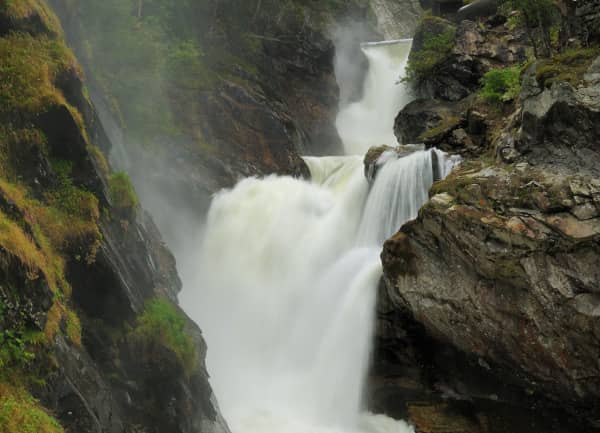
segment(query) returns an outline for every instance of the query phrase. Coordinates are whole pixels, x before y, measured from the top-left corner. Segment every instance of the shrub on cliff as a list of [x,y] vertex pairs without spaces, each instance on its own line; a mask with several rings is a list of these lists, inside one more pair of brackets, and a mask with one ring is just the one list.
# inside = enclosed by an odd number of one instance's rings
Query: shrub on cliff
[[109,190],[112,203],[116,210],[129,216],[133,215],[138,205],[138,199],[129,177],[125,172],[117,172],[112,174],[109,180]]
[[144,312],[138,317],[137,326],[132,332],[134,337],[147,341],[158,343],[159,345],[167,348],[173,352],[187,371],[191,371],[194,367],[196,362],[196,351],[194,343],[190,336],[185,332],[185,319],[169,301],[161,299],[155,299],[148,302],[145,307]]
[[521,87],[520,82],[521,66],[516,66],[499,69],[492,69],[485,74],[481,80],[482,87],[480,94],[486,101],[497,104],[501,102],[506,102],[511,101],[517,98]]
[[444,62],[450,55],[455,44],[456,27],[448,21],[438,17],[427,15],[423,19],[418,29],[413,41],[413,47],[410,55],[408,61],[405,80],[418,83],[431,74],[435,73],[436,68]]

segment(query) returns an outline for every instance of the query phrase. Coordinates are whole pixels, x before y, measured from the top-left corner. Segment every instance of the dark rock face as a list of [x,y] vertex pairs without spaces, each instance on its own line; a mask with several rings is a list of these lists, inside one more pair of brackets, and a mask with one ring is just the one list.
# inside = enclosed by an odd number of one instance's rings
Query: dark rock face
[[597,0],[582,0],[577,2],[575,13],[576,17],[579,36],[581,40],[589,44],[600,41],[600,2]]
[[[166,138],[160,146],[175,149],[153,163],[146,154],[146,163],[159,169],[153,179],[146,177],[145,182],[163,182],[157,188],[214,192],[223,187],[230,187],[241,177],[276,173],[295,176],[307,176],[308,170],[299,155],[341,154],[343,150],[335,125],[340,97],[334,73],[334,50],[332,30],[338,19],[365,22],[369,39],[379,39],[368,1],[353,1],[338,5],[325,5],[294,1],[282,7],[276,2],[261,2],[258,6],[237,0],[210,1],[184,6],[186,32],[207,52],[205,60],[219,78],[201,90],[191,90],[181,83],[167,83],[168,92],[165,109],[174,111],[180,135],[177,139]],[[76,52],[84,52],[85,29],[81,28],[77,10],[62,0],[51,0],[52,4],[64,23],[68,39]],[[111,106],[97,90],[101,87],[94,84],[94,65],[83,64],[89,78],[92,97],[98,105]],[[357,44],[356,53],[360,62],[365,60]],[[136,150],[131,150],[132,160],[136,159]],[[172,176],[164,171],[172,171],[179,175]],[[133,144],[126,142],[127,151]]]
[[537,82],[533,73],[526,78],[523,94],[522,124],[516,149],[532,164],[548,164],[562,166],[572,171],[582,171],[599,174],[598,159],[600,128],[600,56],[590,67],[584,76],[581,85],[576,88],[564,81],[555,82],[550,88],[541,87]]

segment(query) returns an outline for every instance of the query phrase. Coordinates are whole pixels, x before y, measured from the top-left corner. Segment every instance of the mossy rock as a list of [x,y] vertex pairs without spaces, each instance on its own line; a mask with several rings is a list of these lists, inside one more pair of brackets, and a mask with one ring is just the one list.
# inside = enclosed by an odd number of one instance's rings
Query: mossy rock
[[600,54],[600,47],[593,47],[591,48],[573,49],[557,55],[551,59],[541,61],[537,66],[535,74],[538,82],[542,87],[550,88],[554,82],[565,81],[569,83],[574,87],[581,83],[585,74],[593,62]]
[[415,35],[411,52],[409,56],[407,67],[406,75],[408,82],[420,82],[433,72],[449,58],[455,45],[456,26],[449,21],[442,18],[430,15],[425,15],[422,20]]

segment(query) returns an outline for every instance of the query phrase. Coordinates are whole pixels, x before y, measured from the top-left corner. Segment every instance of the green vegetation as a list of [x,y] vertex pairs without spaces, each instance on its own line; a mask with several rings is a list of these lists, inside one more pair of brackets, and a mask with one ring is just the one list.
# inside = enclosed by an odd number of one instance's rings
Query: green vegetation
[[77,346],[81,346],[82,342],[81,329],[81,324],[79,318],[76,313],[69,309],[66,313],[66,332],[67,336],[71,342]]
[[482,88],[480,94],[486,101],[495,104],[512,101],[518,97],[521,87],[521,67],[517,65],[518,66],[508,67],[500,69],[493,69],[487,72],[481,79]]
[[61,35],[60,24],[57,18],[43,1],[35,0],[4,0],[0,5],[0,14],[4,15],[11,18],[11,20],[24,20],[36,15],[40,18],[43,27],[38,29],[30,28],[26,25],[20,30],[47,33],[56,36]]
[[2,326],[5,320],[4,315],[5,307],[4,303],[0,300],[0,329],[0,371],[14,365],[26,365],[33,359],[35,355],[27,349],[28,338],[24,337],[20,331]]
[[169,349],[176,354],[182,364],[189,373],[196,366],[197,356],[195,346],[190,336],[186,334],[185,327],[185,319],[177,310],[174,305],[167,300],[159,299],[155,299],[150,301],[146,304],[144,312],[138,318],[137,326],[132,332],[134,337],[142,339],[146,341],[153,341]]
[[600,48],[594,47],[585,49],[572,49],[556,55],[552,59],[548,59],[541,61],[536,70],[536,78],[541,86],[549,88],[555,81],[565,81],[570,83],[571,85],[576,86],[582,81],[584,75],[589,68],[594,59],[600,56]]
[[450,116],[452,117],[447,117],[441,120],[438,126],[429,129],[420,135],[418,138],[421,141],[426,141],[435,137],[441,134],[445,135],[458,127],[461,121],[460,117]]
[[55,418],[54,418],[25,390],[21,387],[0,382],[0,424],[2,433],[64,433],[63,429]]
[[133,186],[129,177],[125,172],[117,172],[112,174],[109,180],[109,190],[113,206],[118,210],[129,215],[133,215],[137,209],[138,203],[138,199]]
[[34,113],[42,112],[52,105],[66,105],[65,99],[61,92],[54,86],[54,82],[61,71],[70,70],[77,74],[81,74],[72,54],[60,40],[48,38],[44,36],[34,37],[27,34],[14,33],[0,39],[0,104],[0,116],[9,117],[15,112]]
[[[42,115],[58,107],[67,109],[78,126],[82,137],[87,138],[81,114],[68,103],[63,93],[56,83],[68,79],[77,80],[81,78],[81,71],[71,52],[64,43],[59,22],[43,0],[9,0],[0,4],[0,14],[9,18],[12,31],[0,38],[0,198],[10,204],[0,212],[0,268],[8,280],[2,283],[2,291],[16,307],[15,311],[9,311],[3,307],[0,316],[0,361],[1,371],[15,377],[36,380],[30,371],[32,358],[39,356],[46,357],[45,349],[64,324],[67,337],[76,344],[81,341],[81,331],[77,315],[67,307],[71,289],[65,277],[65,265],[68,260],[93,261],[101,239],[98,223],[99,207],[97,198],[90,192],[75,184],[73,177],[73,163],[59,160],[52,161],[52,169],[42,178],[31,170],[39,166],[40,155],[48,159],[51,150],[39,120]],[[47,284],[53,294],[53,303],[47,314],[45,328],[41,331],[33,327],[19,306],[24,301],[18,287],[12,287],[11,278],[27,279],[34,286],[39,279],[41,290]],[[31,415],[18,408],[11,415],[23,430],[13,430],[9,422],[9,431],[63,431],[49,428],[47,423],[35,424],[37,418],[41,419],[43,412]],[[35,403],[23,397],[0,403],[0,419],[8,413],[6,404],[33,411]],[[39,189],[39,181],[46,182]]]
[[98,146],[94,145],[89,145],[87,148],[88,152],[92,157],[98,166],[100,170],[103,175],[108,177],[110,169],[108,162],[105,156]]
[[419,82],[429,75],[435,73],[436,68],[444,62],[450,55],[455,43],[456,27],[448,21],[427,14],[423,19],[415,37],[413,48],[409,57],[406,72],[406,80],[410,82]]

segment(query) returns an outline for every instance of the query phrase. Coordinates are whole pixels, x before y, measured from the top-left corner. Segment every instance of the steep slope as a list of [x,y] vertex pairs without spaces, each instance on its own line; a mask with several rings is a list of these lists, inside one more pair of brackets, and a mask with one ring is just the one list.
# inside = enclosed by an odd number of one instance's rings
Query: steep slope
[[112,173],[103,155],[111,147],[89,100],[78,63],[64,43],[61,25],[43,0],[13,0],[0,4],[0,337],[0,430],[11,433],[24,431],[133,432],[227,432],[212,396],[204,364],[205,346],[199,330],[177,307],[174,299],[181,286],[171,253],[166,249],[149,215],[140,208],[128,178],[123,173]]

